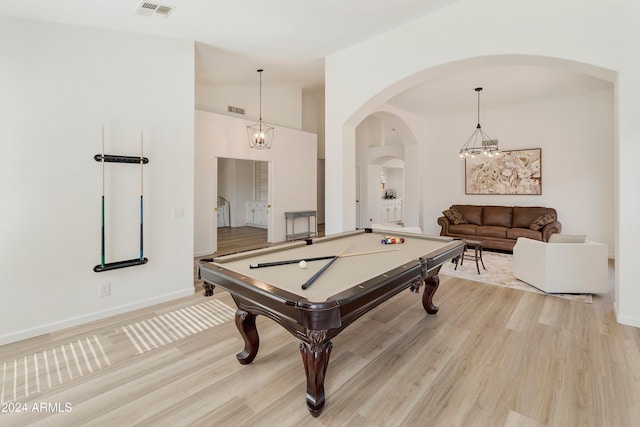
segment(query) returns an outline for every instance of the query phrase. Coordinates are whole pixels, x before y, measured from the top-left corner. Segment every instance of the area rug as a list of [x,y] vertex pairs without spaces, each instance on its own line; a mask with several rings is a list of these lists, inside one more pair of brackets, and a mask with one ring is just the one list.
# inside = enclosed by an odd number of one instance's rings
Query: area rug
[[514,277],[512,271],[512,261],[513,255],[499,252],[483,251],[483,259],[486,270],[482,270],[482,265],[480,265],[481,274],[478,274],[474,260],[465,260],[463,265],[454,270],[456,264],[449,262],[444,264],[439,274],[462,278],[491,285],[512,288],[524,291],[537,293],[555,297],[563,298],[586,303],[592,303],[592,298],[591,294],[555,294],[546,293]]

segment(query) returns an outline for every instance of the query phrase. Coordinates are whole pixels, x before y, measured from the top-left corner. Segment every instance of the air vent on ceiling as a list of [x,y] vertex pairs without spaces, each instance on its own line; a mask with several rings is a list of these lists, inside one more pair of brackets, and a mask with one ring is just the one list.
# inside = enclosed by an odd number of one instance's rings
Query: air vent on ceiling
[[164,5],[156,3],[148,2],[142,2],[135,12],[137,15],[146,16],[158,16],[167,18],[171,14],[175,8],[174,6]]
[[244,115],[245,113],[245,109],[237,107],[229,106],[228,107],[228,111],[230,112]]

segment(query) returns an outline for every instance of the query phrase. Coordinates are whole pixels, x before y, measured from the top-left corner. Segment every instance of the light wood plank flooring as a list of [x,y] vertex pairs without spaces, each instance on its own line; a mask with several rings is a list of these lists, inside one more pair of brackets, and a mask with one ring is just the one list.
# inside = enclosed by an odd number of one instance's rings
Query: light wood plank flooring
[[313,419],[306,410],[304,373],[297,340],[270,319],[258,317],[261,349],[252,365],[241,366],[234,356],[244,346],[233,322],[234,303],[227,293],[219,291],[209,299],[199,291],[193,296],[0,347],[0,370],[2,410],[15,410],[18,402],[25,413],[0,413],[0,426],[473,426],[634,426],[640,418],[640,329],[616,324],[612,307],[613,293],[595,297],[592,305],[442,276],[435,300],[441,310],[432,317],[423,311],[419,296],[405,291],[364,316],[335,338],[326,380],[327,404],[321,416]]
[[218,253],[223,254],[231,253],[237,251],[256,249],[267,245],[267,229],[265,229],[254,227],[220,227],[218,230]]

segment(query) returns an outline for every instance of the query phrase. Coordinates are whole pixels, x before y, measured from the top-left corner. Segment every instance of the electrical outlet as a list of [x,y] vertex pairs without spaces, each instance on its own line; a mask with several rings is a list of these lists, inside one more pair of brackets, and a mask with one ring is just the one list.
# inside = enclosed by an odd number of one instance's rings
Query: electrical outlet
[[105,297],[110,295],[110,283],[104,283],[99,285],[99,291],[98,293],[99,297]]
[[184,208],[173,208],[172,211],[172,218],[174,219],[178,219],[184,217]]

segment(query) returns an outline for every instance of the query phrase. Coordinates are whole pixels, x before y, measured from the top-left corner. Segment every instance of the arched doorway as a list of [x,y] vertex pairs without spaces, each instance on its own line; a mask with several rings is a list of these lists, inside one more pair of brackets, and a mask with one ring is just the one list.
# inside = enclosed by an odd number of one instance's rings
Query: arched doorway
[[417,143],[414,135],[402,118],[390,112],[378,111],[365,118],[356,128],[356,175],[358,200],[357,213],[357,228],[376,224],[392,224],[418,226],[419,210],[417,185],[415,181],[405,179],[416,174],[416,164],[412,159],[412,153]]

